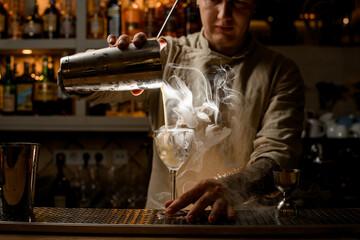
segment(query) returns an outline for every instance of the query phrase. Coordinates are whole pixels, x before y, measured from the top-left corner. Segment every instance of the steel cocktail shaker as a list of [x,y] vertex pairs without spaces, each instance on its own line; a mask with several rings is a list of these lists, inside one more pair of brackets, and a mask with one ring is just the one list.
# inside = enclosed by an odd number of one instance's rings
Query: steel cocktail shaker
[[105,91],[121,91],[141,89],[149,89],[160,88],[162,85],[162,68],[160,58],[160,50],[167,44],[165,40],[161,38],[160,39],[148,40],[140,49],[131,44],[124,50],[114,47],[109,47],[68,56],[61,58],[60,63],[60,68],[58,72],[58,84],[65,93],[70,94],[74,92]]
[[11,142],[9,143],[0,143],[0,186],[1,192],[0,196],[2,204],[2,214],[5,219],[13,221],[33,221],[33,214],[35,190],[40,145],[37,143]]

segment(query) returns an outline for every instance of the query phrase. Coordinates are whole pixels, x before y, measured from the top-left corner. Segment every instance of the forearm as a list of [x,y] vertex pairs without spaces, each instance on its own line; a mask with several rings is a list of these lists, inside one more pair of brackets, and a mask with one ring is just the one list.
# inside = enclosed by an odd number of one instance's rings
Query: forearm
[[268,158],[263,158],[256,161],[252,164],[248,166],[245,170],[225,177],[219,179],[224,185],[229,195],[228,197],[232,203],[233,206],[236,206],[237,204],[241,204],[251,199],[260,197],[274,190],[274,187],[272,173],[273,170],[279,169],[279,165],[273,160]]

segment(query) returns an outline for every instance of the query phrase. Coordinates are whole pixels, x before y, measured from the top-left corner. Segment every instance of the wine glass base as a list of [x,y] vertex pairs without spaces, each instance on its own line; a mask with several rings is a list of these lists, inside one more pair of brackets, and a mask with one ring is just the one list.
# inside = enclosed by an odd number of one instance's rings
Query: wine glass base
[[162,220],[163,219],[185,219],[187,214],[187,212],[181,210],[175,213],[170,215],[171,214],[167,214],[165,210],[161,211],[160,211],[156,214],[158,219]]
[[293,202],[284,201],[284,200],[280,202],[279,203],[276,208],[276,217],[281,218],[294,218],[296,217],[298,212],[297,213],[297,208],[291,203]]

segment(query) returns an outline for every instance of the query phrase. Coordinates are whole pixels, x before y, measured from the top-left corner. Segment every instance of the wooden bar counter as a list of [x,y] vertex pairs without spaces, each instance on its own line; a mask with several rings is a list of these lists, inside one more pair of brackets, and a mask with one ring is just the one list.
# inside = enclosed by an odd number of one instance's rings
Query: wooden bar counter
[[190,224],[183,219],[176,219],[169,217],[159,217],[159,210],[141,209],[107,209],[85,208],[49,208],[39,207],[34,210],[34,222],[20,222],[8,221],[0,214],[0,240],[34,239],[111,239],[191,239],[320,239],[360,239],[360,209],[355,208],[343,209],[299,209],[297,218],[277,218],[273,208],[258,210],[236,210],[236,219],[233,223],[223,218],[215,224],[208,224],[207,219],[209,212],[205,212],[194,223]]

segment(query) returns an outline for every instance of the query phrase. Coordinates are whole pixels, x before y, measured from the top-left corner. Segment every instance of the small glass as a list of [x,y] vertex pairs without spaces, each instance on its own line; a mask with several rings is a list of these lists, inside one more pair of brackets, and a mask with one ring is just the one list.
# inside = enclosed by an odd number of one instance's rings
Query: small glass
[[289,197],[292,192],[298,187],[300,178],[300,172],[302,172],[298,169],[288,169],[290,170],[274,171],[273,172],[274,183],[276,187],[276,188],[282,192],[283,196],[282,200],[278,203],[277,207],[277,217],[283,218],[290,217],[296,217],[297,215],[297,211],[296,207]]

